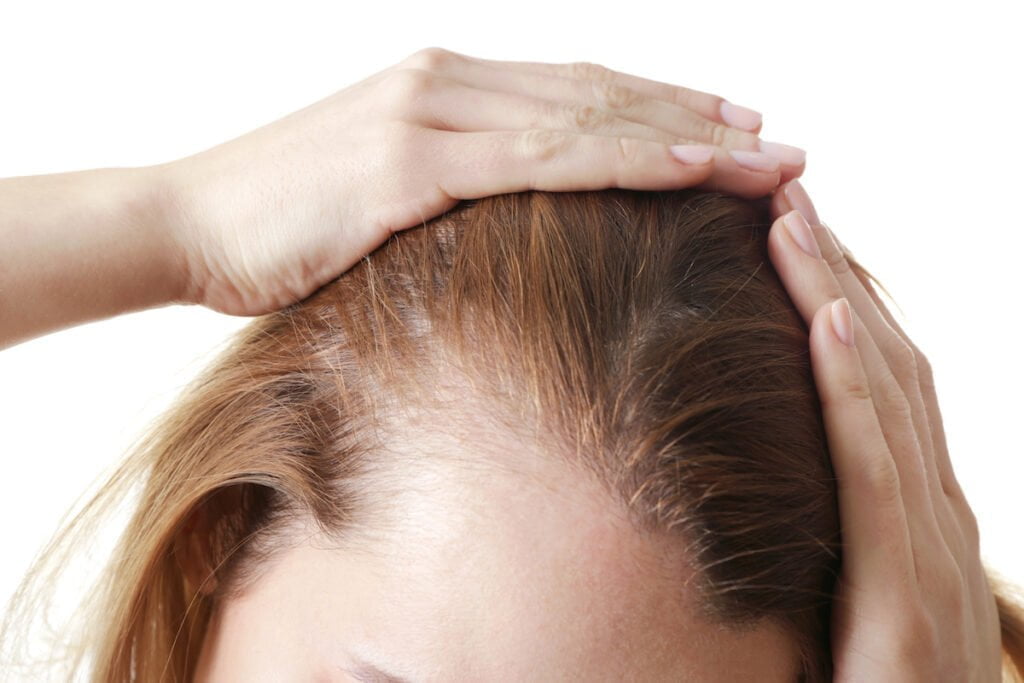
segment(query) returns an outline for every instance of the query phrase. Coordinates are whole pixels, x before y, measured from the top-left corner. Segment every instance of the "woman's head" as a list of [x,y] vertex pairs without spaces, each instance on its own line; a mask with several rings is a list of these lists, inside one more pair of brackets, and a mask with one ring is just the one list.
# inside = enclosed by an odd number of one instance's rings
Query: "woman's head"
[[186,678],[203,655],[202,672],[219,677],[373,681],[344,673],[357,657],[428,680],[756,678],[762,680],[829,679],[828,610],[840,561],[836,491],[807,350],[806,330],[766,257],[767,204],[694,191],[646,192],[617,190],[573,193],[528,192],[469,201],[422,226],[398,233],[348,272],[299,303],[253,321],[148,436],[116,480],[146,477],[142,497],[99,595],[109,626],[95,657],[96,673],[102,680]]

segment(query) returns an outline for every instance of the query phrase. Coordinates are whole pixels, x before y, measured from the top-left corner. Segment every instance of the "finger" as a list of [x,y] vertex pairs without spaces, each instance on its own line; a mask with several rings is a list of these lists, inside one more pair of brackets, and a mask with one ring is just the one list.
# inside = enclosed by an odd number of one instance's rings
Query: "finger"
[[783,186],[772,196],[773,211],[789,212],[796,209],[803,215],[813,215],[818,222],[815,230],[823,257],[829,265],[854,309],[864,322],[908,399],[925,458],[924,466],[929,472],[930,481],[939,484],[933,461],[929,464],[933,450],[933,431],[930,426],[918,379],[917,359],[909,339],[894,322],[885,307],[877,298],[870,295],[862,280],[854,270],[848,257],[849,251],[842,245],[831,230],[817,219],[818,214],[809,197],[797,180]]
[[955,476],[949,456],[941,412],[938,402],[931,365],[926,356],[903,329],[885,303],[867,276],[858,271],[857,275],[868,294],[873,299],[891,327],[906,340],[914,352],[919,376],[921,393],[928,418],[936,466],[941,487],[945,495],[954,498],[964,499],[964,494]]
[[[810,225],[825,225],[819,217],[815,207],[808,194],[799,180],[794,179],[781,184],[773,193],[771,201],[771,211],[773,219],[795,209],[800,211]],[[851,251],[833,234],[834,238],[849,261],[855,262]]]
[[929,477],[933,503],[945,538],[962,573],[967,571],[976,558],[979,544],[979,532],[976,518],[955,476],[947,447],[942,417],[939,407],[930,363],[926,357],[903,330],[867,277],[858,270],[857,276],[863,286],[892,327],[905,338],[915,353],[922,396],[930,427],[933,449],[932,472]]
[[780,185],[773,193],[771,203],[771,211],[773,220],[795,209],[800,211],[810,225],[817,225],[821,223],[815,208],[802,184],[797,179]]
[[496,69],[473,62],[450,65],[443,73],[426,72],[482,92],[506,92],[566,104],[587,105],[598,107],[621,117],[657,127],[709,143],[736,149],[759,150],[759,137],[753,133],[735,129],[704,117],[682,106],[650,97],[624,86],[606,82],[592,81],[504,69]]
[[[909,523],[901,494],[901,481],[877,416],[869,380],[856,346],[868,335],[844,299],[824,301],[810,318],[810,350],[814,378],[820,399],[830,454],[837,479],[843,546],[843,572],[851,582],[872,594],[904,595],[916,587],[916,569]],[[838,336],[837,327],[856,345],[850,347]]]
[[[819,217],[815,207],[808,194],[799,180],[794,179],[781,184],[773,193],[771,201],[771,211],[773,219],[795,209],[801,212],[810,225],[824,225]],[[854,262],[851,251],[833,234],[843,253],[849,261]]]
[[964,549],[962,531],[948,503],[939,478],[932,440],[932,432],[921,392],[916,358],[908,339],[897,332],[883,315],[880,306],[872,299],[851,267],[831,230],[823,225],[816,228],[821,238],[819,242],[824,258],[830,266],[857,314],[864,323],[905,396],[914,433],[921,447],[914,453],[919,461],[906,464],[922,474],[914,477],[914,485],[921,485],[925,490],[913,496],[913,500],[921,500],[920,510],[911,510],[907,513],[929,515],[941,531],[941,540],[954,558],[962,558]]
[[603,189],[613,187],[654,190],[728,185],[732,193],[749,198],[765,196],[778,184],[778,171],[752,171],[730,162],[731,156],[721,148],[710,148],[711,157],[700,163],[685,163],[676,157],[667,144],[625,137],[594,135],[544,129],[459,133],[423,129],[423,133],[435,136],[434,148],[440,164],[435,174],[443,191],[454,199],[469,199],[495,194],[528,190],[569,191]]
[[448,70],[475,66],[488,68],[490,72],[512,72],[595,82],[605,82],[630,88],[646,96],[664,101],[690,110],[709,120],[757,134],[762,127],[762,117],[759,112],[731,103],[719,96],[701,91],[615,71],[599,65],[582,62],[558,64],[539,62],[490,60],[466,55],[441,48],[432,47],[419,51],[403,62],[406,68],[422,68],[444,74]]
[[[418,96],[415,121],[423,125],[450,131],[524,130],[538,128],[644,139],[670,144],[682,142],[701,142],[705,140],[687,136],[692,127],[678,124],[678,120],[657,122],[648,117],[625,118],[618,113],[587,104],[546,100],[518,93],[484,90],[423,72],[407,72],[409,78],[428,79],[428,83],[415,86],[425,94]],[[717,154],[716,172],[706,189],[729,192],[746,190],[750,182],[746,172],[771,173],[778,171],[782,182],[803,173],[805,159],[801,150],[794,152],[768,147],[776,151],[773,156],[747,149],[737,149]],[[751,136],[754,142],[747,146],[757,147],[756,137]]]
[[[476,100],[488,92],[514,94],[580,108],[586,106],[599,109],[619,117],[661,129],[684,138],[737,150],[767,154],[779,160],[784,181],[802,175],[806,159],[804,150],[788,145],[760,140],[755,134],[735,129],[721,123],[707,119],[685,107],[646,96],[625,86],[524,72],[494,69],[467,60],[448,63],[442,72],[408,68],[393,71],[390,77],[428,80],[432,77],[439,82],[457,82],[477,92]],[[474,105],[452,96],[439,87],[437,107],[464,112],[472,111]],[[513,127],[500,123],[503,118],[517,110],[513,107],[499,108],[491,105],[486,111],[497,112],[497,121],[486,124],[486,129],[507,129]],[[419,92],[429,89],[426,83],[412,83],[413,90],[417,95],[417,108],[424,104]],[[534,123],[531,127],[545,127]]]
[[418,100],[415,122],[425,126],[450,131],[475,132],[502,130],[524,130],[537,128],[638,138],[671,144],[690,139],[685,137],[680,130],[661,129],[641,121],[634,121],[592,105],[557,102],[514,93],[484,90],[447,79],[439,79],[444,84],[435,86],[434,91]]
[[[926,491],[925,495],[914,497],[928,500],[930,511],[954,557],[963,557],[964,531],[949,504],[939,470],[939,459],[948,461],[944,434],[937,434],[931,416],[937,409],[937,405],[929,411],[925,398],[920,377],[921,367],[928,365],[924,357],[895,321],[883,303],[869,292],[862,279],[852,267],[844,249],[827,226],[815,227],[822,253],[856,312],[864,322],[907,399],[915,432],[920,444],[920,468],[924,471],[923,481]],[[773,206],[778,209],[796,209],[818,215],[809,197],[797,181],[793,181],[773,196]],[[942,452],[935,445],[936,435],[940,440]]]
[[[901,490],[916,557],[920,565],[928,562],[930,549],[939,545],[946,548],[930,499],[922,460],[921,449],[906,396],[870,331],[866,329],[857,345],[858,353],[867,375],[880,425],[900,478]],[[827,233],[819,226],[814,233],[798,211],[793,211],[774,221],[768,237],[768,250],[776,271],[797,308],[809,324],[816,311],[827,302],[841,298],[850,298],[825,255],[834,256],[834,248],[830,250]],[[802,242],[811,250],[810,255],[801,247]]]

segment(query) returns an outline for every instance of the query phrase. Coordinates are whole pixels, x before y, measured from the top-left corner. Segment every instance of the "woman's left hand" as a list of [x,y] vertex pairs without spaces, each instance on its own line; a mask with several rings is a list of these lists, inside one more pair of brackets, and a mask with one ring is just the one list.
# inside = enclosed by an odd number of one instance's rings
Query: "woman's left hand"
[[950,461],[930,365],[894,319],[868,280],[851,268],[846,251],[822,223],[798,180],[781,185],[771,201],[775,220],[768,239],[769,256],[795,304],[809,326],[811,361],[823,411],[829,447],[838,484],[843,546],[842,568],[833,609],[832,638],[836,681],[1001,681],[1000,625],[994,597],[981,561],[977,522],[954,475]]
[[589,63],[558,64],[488,60],[430,47],[321,100],[258,129],[204,151],[156,167],[165,191],[169,231],[179,245],[184,300],[237,316],[266,313],[294,302],[345,271],[399,230],[414,227],[454,207],[461,200],[526,190],[573,191],[614,187],[650,190],[698,187],[758,198],[804,171],[804,151],[759,139],[760,115],[709,93],[642,78]]

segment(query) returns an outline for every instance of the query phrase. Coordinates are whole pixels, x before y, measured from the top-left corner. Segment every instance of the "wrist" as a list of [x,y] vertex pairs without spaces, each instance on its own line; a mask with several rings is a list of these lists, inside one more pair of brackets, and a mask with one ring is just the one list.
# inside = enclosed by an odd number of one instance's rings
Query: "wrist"
[[0,313],[0,347],[72,325],[124,313],[182,301],[185,280],[181,249],[173,228],[173,205],[166,204],[167,192],[160,167],[114,167],[46,175],[24,176],[0,180]]
[[139,184],[137,194],[142,199],[129,210],[139,212],[133,218],[148,231],[159,256],[156,261],[161,272],[168,303],[183,304],[196,304],[191,281],[189,255],[193,239],[186,218],[185,184],[179,182],[177,167],[171,162],[134,169]]

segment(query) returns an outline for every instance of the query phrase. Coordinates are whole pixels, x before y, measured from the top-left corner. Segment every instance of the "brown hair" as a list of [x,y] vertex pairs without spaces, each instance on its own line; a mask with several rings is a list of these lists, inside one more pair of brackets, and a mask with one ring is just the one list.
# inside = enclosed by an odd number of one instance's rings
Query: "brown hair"
[[[799,647],[803,681],[830,680],[829,608],[841,558],[836,487],[809,358],[806,328],[768,260],[766,238],[770,223],[767,203],[687,190],[652,192],[615,189],[596,192],[552,193],[535,191],[469,200],[422,226],[399,232],[349,271],[299,303],[252,321],[147,434],[109,483],[54,541],[46,556],[58,571],[77,536],[140,481],[142,495],[95,596],[86,640],[96,681],[190,680],[214,605],[258,574],[262,561],[282,546],[289,521],[305,518],[337,537],[368,521],[366,511],[375,501],[372,471],[389,402],[429,402],[431,381],[454,368],[472,380],[474,391],[514,430],[530,429],[552,457],[563,457],[627,508],[636,528],[674,535],[684,542],[702,580],[698,592],[706,617],[740,627],[769,618],[787,629]],[[1024,631],[1019,607],[999,596],[1005,648],[1022,668]],[[196,576],[182,569],[183,558],[199,555],[209,571]],[[33,574],[45,583],[54,576],[40,569]]]

